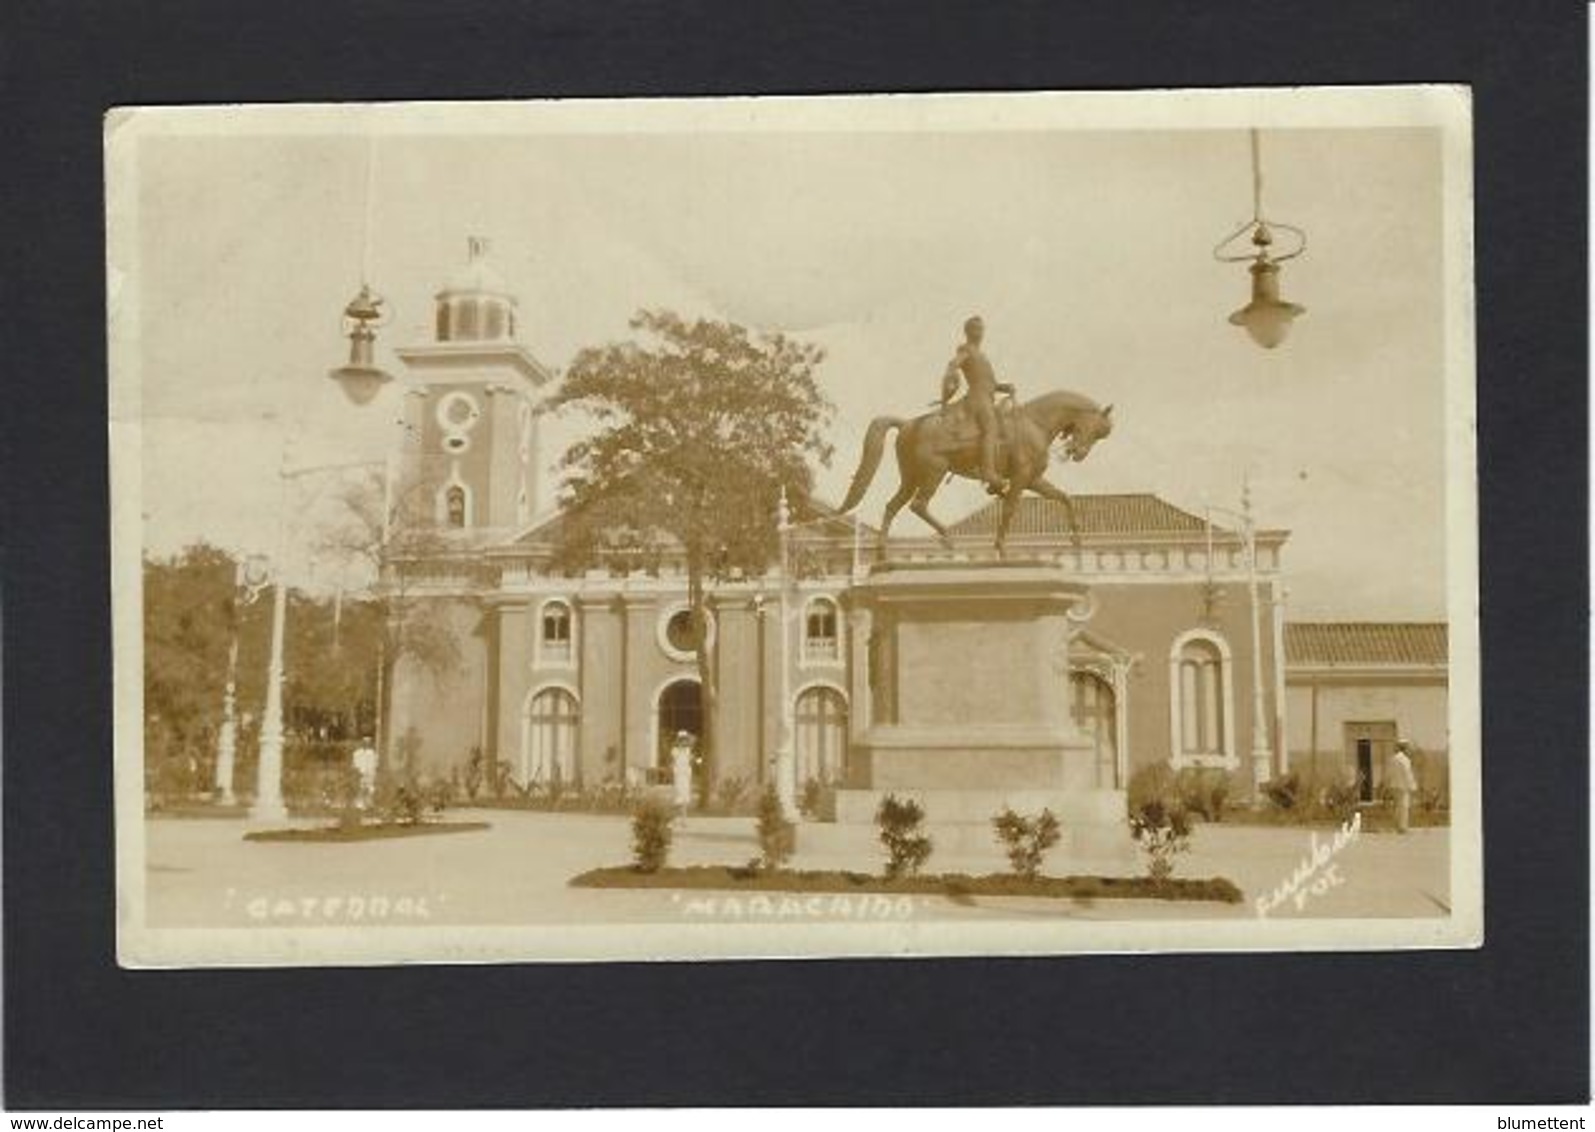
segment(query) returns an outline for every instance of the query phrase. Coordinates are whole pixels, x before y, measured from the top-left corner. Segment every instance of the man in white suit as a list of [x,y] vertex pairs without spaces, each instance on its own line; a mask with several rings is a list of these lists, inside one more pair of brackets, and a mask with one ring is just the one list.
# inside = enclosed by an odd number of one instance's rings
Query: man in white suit
[[1406,741],[1398,741],[1393,756],[1387,769],[1386,783],[1394,793],[1396,810],[1397,833],[1405,834],[1409,827],[1411,794],[1418,789]]

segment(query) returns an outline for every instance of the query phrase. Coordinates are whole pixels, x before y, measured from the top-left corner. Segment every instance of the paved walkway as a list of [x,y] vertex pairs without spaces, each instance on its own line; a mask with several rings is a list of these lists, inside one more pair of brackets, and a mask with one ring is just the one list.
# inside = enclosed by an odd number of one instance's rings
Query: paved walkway
[[[244,823],[236,820],[147,820],[147,903],[149,927],[175,927],[376,923],[485,925],[678,921],[689,914],[683,894],[664,891],[574,889],[567,880],[586,869],[628,863],[630,833],[625,817],[490,811],[451,811],[450,819],[488,821],[488,830],[341,844],[260,843],[243,841]],[[1192,852],[1177,859],[1177,876],[1228,876],[1248,894],[1244,906],[1148,901],[1085,901],[916,898],[916,914],[955,919],[1043,915],[1096,920],[1245,918],[1256,915],[1255,898],[1271,893],[1313,858],[1312,833],[1296,829],[1204,825],[1197,831]],[[1426,917],[1446,915],[1449,903],[1449,830],[1425,828],[1406,835],[1362,834],[1320,867],[1298,888],[1308,893],[1299,903],[1289,895],[1270,913],[1277,917]],[[691,818],[677,834],[671,864],[744,864],[758,852],[751,819]],[[807,858],[800,854],[794,867],[843,867],[878,873],[880,855],[848,860]],[[938,871],[991,871],[994,861],[960,862],[932,859]],[[1142,867],[1134,860],[1110,871],[1127,874]],[[1061,862],[1048,872],[1087,871]]]

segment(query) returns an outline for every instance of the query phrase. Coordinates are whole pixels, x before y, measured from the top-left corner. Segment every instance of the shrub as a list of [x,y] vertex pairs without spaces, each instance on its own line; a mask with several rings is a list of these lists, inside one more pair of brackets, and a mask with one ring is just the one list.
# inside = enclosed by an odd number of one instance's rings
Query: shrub
[[729,815],[735,813],[749,792],[749,784],[747,780],[739,776],[732,775],[719,780],[714,787],[716,810]]
[[1177,801],[1181,797],[1177,775],[1169,763],[1162,762],[1142,767],[1132,775],[1127,789],[1129,811],[1134,814],[1147,804],[1154,801],[1168,803]]
[[655,873],[666,865],[673,835],[674,812],[672,807],[658,799],[646,798],[634,809],[631,823],[634,866],[639,873]]
[[1324,790],[1322,805],[1325,812],[1338,824],[1345,824],[1356,810],[1360,801],[1360,779],[1349,783],[1343,781],[1333,784]]
[[1205,821],[1220,822],[1230,789],[1230,777],[1228,772],[1219,768],[1185,768],[1176,775],[1175,784],[1178,798],[1187,810],[1200,814]]
[[320,779],[320,800],[325,807],[340,812],[351,810],[357,806],[361,797],[361,777],[351,764],[326,768]]
[[1268,800],[1280,810],[1293,810],[1297,805],[1301,796],[1299,776],[1294,770],[1262,784],[1261,788]]
[[914,799],[900,799],[894,795],[888,795],[880,802],[875,819],[880,831],[879,837],[888,854],[885,876],[889,879],[915,875],[930,857],[933,848],[931,838],[920,832],[920,825],[924,817],[923,808]]
[[788,820],[783,812],[776,790],[771,785],[763,791],[759,798],[757,816],[757,830],[760,847],[760,856],[753,864],[759,871],[770,871],[780,868],[789,861],[795,850],[796,837],[794,824]]
[[805,780],[799,805],[799,810],[806,817],[813,819],[819,819],[824,803],[824,788],[821,782],[816,778],[811,776]]
[[511,776],[512,767],[508,760],[501,759],[491,762],[488,784],[493,797],[500,800],[513,791],[525,795]]
[[474,746],[472,750],[463,775],[463,790],[468,800],[475,801],[488,775],[484,756],[480,746]]
[[374,808],[381,824],[414,825],[422,821],[425,810],[425,802],[419,789],[412,783],[391,783],[379,790],[374,803]]
[[993,818],[993,825],[998,839],[1003,844],[1015,875],[1026,880],[1033,880],[1037,877],[1046,851],[1058,843],[1061,835],[1059,822],[1050,809],[1043,809],[1038,816],[1027,818],[1017,813],[1011,808],[1006,808]]
[[1146,802],[1132,813],[1130,821],[1133,837],[1141,846],[1147,857],[1149,878],[1161,884],[1171,878],[1174,868],[1173,859],[1176,854],[1189,851],[1192,828],[1189,814],[1182,805],[1154,799]]

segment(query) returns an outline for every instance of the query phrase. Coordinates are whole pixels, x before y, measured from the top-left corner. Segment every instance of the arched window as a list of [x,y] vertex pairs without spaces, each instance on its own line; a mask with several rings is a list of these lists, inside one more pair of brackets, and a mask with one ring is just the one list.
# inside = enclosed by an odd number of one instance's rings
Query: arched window
[[572,614],[570,606],[562,600],[552,600],[542,605],[539,630],[539,657],[543,662],[562,663],[568,662],[572,655]]
[[1095,751],[1099,785],[1110,787],[1116,785],[1118,744],[1116,698],[1112,685],[1094,672],[1078,670],[1070,673],[1071,706],[1074,719],[1081,733],[1091,740]]
[[579,710],[575,697],[564,688],[544,688],[527,701],[523,724],[522,776],[525,783],[572,782],[576,775]]
[[817,597],[810,600],[805,611],[803,645],[804,658],[811,660],[834,660],[839,654],[838,616],[836,603],[828,597]]
[[1225,687],[1225,659],[1215,644],[1205,638],[1194,638],[1179,647],[1179,756],[1223,756],[1229,747],[1230,722]]
[[446,517],[446,525],[451,528],[458,529],[467,526],[467,496],[464,488],[459,485],[451,485],[447,490],[445,495]]
[[825,784],[841,781],[845,771],[847,740],[847,704],[841,693],[833,688],[820,686],[810,688],[801,693],[796,701],[794,729],[797,785],[800,791],[811,779]]

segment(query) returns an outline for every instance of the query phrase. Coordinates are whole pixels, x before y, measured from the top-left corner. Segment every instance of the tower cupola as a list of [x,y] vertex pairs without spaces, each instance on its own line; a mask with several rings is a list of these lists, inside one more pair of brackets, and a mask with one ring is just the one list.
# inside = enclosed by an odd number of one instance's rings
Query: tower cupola
[[436,298],[436,340],[441,343],[454,342],[494,342],[513,341],[516,336],[516,299],[509,291],[502,277],[487,263],[488,241],[480,237],[469,237],[467,262],[454,272]]

